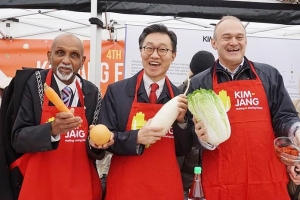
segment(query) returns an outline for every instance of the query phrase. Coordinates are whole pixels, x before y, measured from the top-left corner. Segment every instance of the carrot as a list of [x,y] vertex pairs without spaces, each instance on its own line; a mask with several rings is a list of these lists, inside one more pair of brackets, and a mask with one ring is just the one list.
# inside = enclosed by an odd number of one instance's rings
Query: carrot
[[45,83],[44,86],[44,92],[45,94],[48,98],[56,107],[60,112],[71,112],[63,102],[56,92],[49,86]]

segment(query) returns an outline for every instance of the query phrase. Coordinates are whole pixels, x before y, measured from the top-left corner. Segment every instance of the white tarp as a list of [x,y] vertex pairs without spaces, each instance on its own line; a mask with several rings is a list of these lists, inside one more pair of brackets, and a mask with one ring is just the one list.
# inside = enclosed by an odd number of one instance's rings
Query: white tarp
[[[283,77],[285,85],[292,99],[296,99],[300,98],[299,89],[300,85],[300,56],[298,56],[298,51],[300,44],[300,39],[274,38],[248,36],[246,55],[248,59],[254,62],[260,62],[269,64],[278,69]],[[170,79],[175,85],[179,85],[186,79],[190,61],[193,55],[200,50],[206,50],[211,52],[218,58],[217,53],[211,46],[209,37],[212,36],[213,32],[193,29],[189,29],[171,28],[176,34],[178,38],[177,55],[175,60],[168,71],[167,74]],[[124,73],[126,78],[130,77],[142,68],[139,48],[138,43],[138,38],[145,26],[139,25],[127,25],[126,30],[125,59],[125,69]]]
[[[7,36],[14,38],[27,39],[52,39],[57,35],[63,32],[68,32],[76,34],[79,37],[83,39],[90,39],[90,26],[89,19],[92,14],[83,12],[48,10],[26,9],[0,9],[0,33],[0,37]],[[163,23],[167,25],[180,28],[207,29],[212,30],[214,26],[213,25],[219,20],[206,19],[184,18],[175,18],[171,16],[165,16],[133,15],[110,13],[103,14],[102,19],[105,25],[113,25],[115,29],[114,39],[123,40],[125,36],[125,24],[141,23],[145,24],[158,23]],[[300,38],[300,29],[298,25],[284,25],[248,22],[242,22],[246,27],[248,33],[252,35],[265,36],[272,36],[293,37]],[[102,39],[110,39],[110,32],[104,29]]]

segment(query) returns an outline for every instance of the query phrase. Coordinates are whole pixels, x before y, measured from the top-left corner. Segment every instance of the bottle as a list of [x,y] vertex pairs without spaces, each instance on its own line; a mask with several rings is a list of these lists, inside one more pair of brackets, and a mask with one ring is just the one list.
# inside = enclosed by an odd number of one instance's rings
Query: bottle
[[195,167],[194,170],[194,177],[192,185],[188,195],[188,198],[191,200],[205,200],[203,191],[202,187],[201,178],[201,167]]

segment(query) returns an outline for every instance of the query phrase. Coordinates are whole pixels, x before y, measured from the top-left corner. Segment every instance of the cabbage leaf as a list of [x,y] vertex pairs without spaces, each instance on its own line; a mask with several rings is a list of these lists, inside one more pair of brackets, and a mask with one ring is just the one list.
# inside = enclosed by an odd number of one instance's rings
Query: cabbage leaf
[[197,121],[203,121],[204,125],[207,130],[208,138],[208,142],[214,145],[218,145],[226,140],[230,137],[231,131],[230,123],[223,103],[219,96],[211,89],[208,90],[201,88],[194,91],[187,96],[188,102],[188,107],[189,111],[193,114]]

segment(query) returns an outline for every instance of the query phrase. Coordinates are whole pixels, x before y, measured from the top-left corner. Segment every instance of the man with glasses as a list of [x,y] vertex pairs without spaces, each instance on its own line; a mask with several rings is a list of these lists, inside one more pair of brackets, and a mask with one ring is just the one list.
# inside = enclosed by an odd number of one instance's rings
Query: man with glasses
[[[181,178],[176,156],[181,156],[186,154],[190,150],[192,143],[192,134],[187,128],[186,114],[187,108],[187,100],[185,95],[181,94],[178,103],[178,109],[180,112],[171,128],[167,132],[163,131],[163,127],[150,127],[151,119],[157,112],[160,108],[172,98],[180,93],[176,86],[171,83],[166,75],[166,73],[176,56],[177,37],[173,31],[168,30],[168,28],[160,24],[154,24],[145,28],[139,38],[139,43],[140,53],[142,60],[143,69],[131,78],[119,81],[108,86],[105,96],[102,102],[102,108],[100,115],[99,122],[106,125],[115,135],[114,139],[115,143],[107,150],[113,153],[111,164],[107,179],[107,183],[106,200],[119,199],[141,199],[145,200],[162,199],[183,200],[183,192]],[[165,117],[168,118],[168,112]]]

